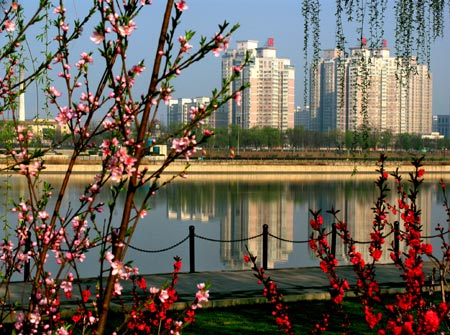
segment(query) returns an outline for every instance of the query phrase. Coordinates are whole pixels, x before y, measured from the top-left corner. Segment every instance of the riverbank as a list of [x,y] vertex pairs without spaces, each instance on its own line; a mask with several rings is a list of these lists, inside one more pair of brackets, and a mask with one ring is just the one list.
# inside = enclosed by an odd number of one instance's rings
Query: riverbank
[[[188,174],[225,174],[254,175],[273,174],[292,175],[296,174],[305,175],[346,175],[350,176],[355,174],[372,175],[376,174],[377,166],[377,162],[373,160],[353,160],[349,159],[333,160],[310,159],[306,160],[297,159],[293,160],[235,160],[231,159],[215,160],[204,160],[194,159],[187,162],[184,160],[178,160],[169,165],[164,172],[166,174],[176,174],[182,171],[189,162]],[[96,156],[86,156],[80,157],[79,162],[74,166],[73,173],[94,174],[100,172],[102,167],[100,159]],[[424,161],[423,165],[426,171],[427,175],[431,175],[435,178],[444,178],[450,176],[450,161]],[[67,169],[68,158],[57,156],[50,156],[45,159],[46,163],[44,173],[49,173],[54,174],[65,173]],[[398,169],[400,173],[405,174],[414,171],[409,161],[391,161],[387,160],[385,167],[389,172]],[[160,167],[163,161],[159,158],[144,158],[143,166],[153,171]],[[4,170],[7,166],[6,162],[0,162],[0,169]]]

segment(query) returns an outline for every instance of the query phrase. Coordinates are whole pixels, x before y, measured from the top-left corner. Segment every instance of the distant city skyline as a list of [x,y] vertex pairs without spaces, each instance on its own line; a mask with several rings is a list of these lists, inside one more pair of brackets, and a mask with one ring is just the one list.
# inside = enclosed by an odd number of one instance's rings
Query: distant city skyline
[[[310,120],[307,129],[325,132],[332,130],[347,131],[352,131],[364,125],[372,131],[379,132],[390,131],[394,134],[409,133],[422,135],[432,133],[432,75],[426,64],[418,64],[412,56],[407,65],[415,67],[414,73],[400,84],[398,79],[398,59],[390,54],[390,50],[384,40],[383,47],[372,49],[366,45],[351,49],[349,54],[341,57],[341,53],[338,49],[325,50],[316,68],[311,68],[311,88],[309,108]],[[369,83],[366,88],[361,85],[361,81]],[[366,116],[361,112],[366,108]]]
[[[237,0],[228,0],[227,5],[217,9],[217,1],[188,1],[189,8],[183,20],[183,25],[197,31],[199,35],[209,36],[216,26],[226,20],[232,23],[240,23],[240,27],[233,36],[230,47],[235,49],[237,40],[256,40],[263,44],[270,37],[274,39],[274,44],[278,56],[289,58],[296,71],[296,93],[295,106],[303,106],[303,83],[304,79],[303,70],[304,61],[303,56],[303,19],[301,13],[301,1],[280,0],[276,2],[267,0],[249,0],[245,1]],[[430,70],[433,74],[433,114],[450,114],[450,67],[448,63],[448,56],[450,52],[450,21],[447,12],[445,18],[445,36],[432,44],[432,58]],[[191,79],[186,77],[179,80],[180,85],[176,87],[175,97],[209,95],[212,88],[220,84],[220,60],[211,57],[195,67],[188,75],[197,80],[195,85],[189,85]],[[335,1],[321,1],[322,22],[332,22],[321,26],[321,46],[322,50],[335,48]],[[395,55],[394,45],[395,37],[393,29],[392,12],[387,12],[390,16],[386,18],[386,31],[385,38],[391,51],[391,55]],[[359,46],[354,26],[346,28],[346,49]],[[207,69],[202,73],[196,73],[200,67]],[[214,15],[205,15],[205,13],[214,13]],[[217,77],[211,78],[216,73]]]
[[[263,45],[268,38],[273,38],[278,57],[289,58],[295,69],[296,87],[295,106],[303,105],[304,62],[303,55],[303,19],[301,13],[301,1],[283,0],[228,0],[225,7],[220,1],[210,0],[187,0],[188,9],[183,15],[181,25],[175,36],[183,35],[186,30],[193,30],[197,32],[191,44],[197,47],[200,36],[212,37],[217,30],[217,26],[226,20],[232,25],[239,22],[240,27],[233,36],[230,47],[235,48],[237,40],[257,40]],[[147,66],[146,72],[150,72],[165,3],[164,1],[154,0],[152,5],[145,8],[136,20],[137,29],[131,39],[128,55],[130,65],[144,58]],[[195,97],[210,96],[213,89],[221,85],[221,58],[208,55],[205,60],[184,71],[181,76],[173,81],[175,88],[172,98]],[[431,71],[433,75],[433,114],[450,114],[450,67],[447,62],[450,51],[450,20],[447,10],[445,15],[445,37],[432,44],[432,56]],[[321,49],[332,49],[335,45],[335,1],[322,1]],[[97,46],[88,39],[94,27],[90,25],[85,27],[81,40],[74,42],[72,54],[74,58],[83,51],[96,50]],[[68,14],[80,19],[87,10],[87,3],[70,0],[66,2]],[[27,119],[35,116],[34,106],[43,106],[43,94],[38,98],[32,93],[26,96]],[[387,25],[385,37],[393,53],[394,39],[392,11],[388,11]],[[347,48],[359,46],[354,27],[345,28]],[[142,81],[136,81],[137,90],[145,91],[148,85],[143,76]],[[30,39],[30,48],[35,50],[35,57],[43,46]],[[103,64],[102,58],[96,57],[93,72]],[[31,11],[36,4],[26,3],[26,9]],[[91,73],[95,79],[96,73]]]

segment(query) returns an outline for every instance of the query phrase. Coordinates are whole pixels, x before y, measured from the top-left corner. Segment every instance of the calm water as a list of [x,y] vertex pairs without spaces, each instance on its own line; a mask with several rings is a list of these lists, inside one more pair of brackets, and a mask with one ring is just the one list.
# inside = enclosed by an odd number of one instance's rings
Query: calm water
[[[331,217],[324,212],[332,207],[340,210],[339,216],[348,223],[356,240],[367,241],[372,219],[371,208],[376,196],[376,189],[372,177],[358,176],[354,177],[330,175],[308,176],[265,175],[233,176],[193,176],[176,182],[158,192],[151,202],[152,209],[137,230],[132,245],[138,248],[153,251],[168,248],[188,236],[189,226],[193,225],[197,235],[213,240],[245,240],[240,242],[216,242],[195,238],[196,270],[231,270],[247,268],[242,260],[246,244],[255,255],[262,255],[262,239],[253,237],[261,233],[263,224],[268,224],[270,233],[291,243],[269,237],[269,268],[310,266],[319,264],[304,243],[295,243],[307,240],[310,233],[308,222],[310,218],[309,209],[323,209],[326,224],[331,224]],[[169,251],[158,253],[129,250],[127,260],[133,259],[141,273],[171,272],[173,256],[178,255],[184,259],[184,270],[189,271],[189,243],[185,242]],[[434,227],[438,222],[447,226],[445,214],[442,205],[443,199],[438,180],[424,182],[419,203],[423,211],[424,235],[434,235]],[[90,178],[78,176],[71,186],[65,205],[76,204]],[[2,177],[11,187],[3,201],[25,195],[25,185],[21,177]],[[95,276],[98,266],[98,253],[96,249],[79,268],[83,276]],[[341,264],[346,264],[345,251],[338,243],[337,254]],[[59,176],[47,176],[48,181],[57,186],[59,182]],[[12,205],[3,203],[0,214]],[[15,216],[9,213],[8,220],[13,221]],[[364,244],[360,251],[367,255]],[[6,194],[4,185],[1,191]]]

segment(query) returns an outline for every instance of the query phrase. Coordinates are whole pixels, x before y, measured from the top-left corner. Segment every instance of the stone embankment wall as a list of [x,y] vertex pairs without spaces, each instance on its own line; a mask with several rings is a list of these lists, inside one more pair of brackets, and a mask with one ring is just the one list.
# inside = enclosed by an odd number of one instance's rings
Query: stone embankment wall
[[[377,165],[375,161],[329,160],[228,160],[190,160],[189,165],[188,174],[297,174],[314,175],[329,174],[350,175],[354,173],[372,175],[376,173]],[[87,156],[81,158],[74,168],[75,173],[95,174],[101,171],[101,162],[97,156]],[[435,178],[443,178],[450,177],[450,162],[424,162],[424,167],[428,176],[432,175]],[[57,155],[46,159],[46,166],[45,173],[62,173],[66,172],[68,159]],[[398,168],[401,175],[413,171],[411,164],[407,161],[401,162],[387,161],[386,168],[388,172],[392,172]],[[185,160],[179,160],[172,163],[165,171],[165,173],[174,174],[181,172],[187,163]],[[155,170],[160,167],[162,161],[147,159],[143,161],[150,171]],[[5,161],[0,161],[0,169],[4,169],[7,166]]]

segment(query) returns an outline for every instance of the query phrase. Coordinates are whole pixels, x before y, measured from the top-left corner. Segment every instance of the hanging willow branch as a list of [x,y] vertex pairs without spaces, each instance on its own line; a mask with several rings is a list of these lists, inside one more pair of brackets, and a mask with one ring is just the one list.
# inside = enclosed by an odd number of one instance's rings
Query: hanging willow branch
[[369,25],[370,49],[377,49],[383,47],[383,41],[385,32],[384,27],[385,17],[387,5],[387,0],[376,0],[374,1],[369,1],[367,5],[369,10],[368,9],[369,17]]
[[308,54],[309,44],[309,24],[310,10],[309,1],[303,1],[302,10],[302,14],[304,18],[304,25],[303,29],[304,37],[303,45],[304,65],[304,106],[306,107],[307,103],[308,91],[308,86],[309,80],[308,82],[309,64]]
[[[395,21],[395,54],[397,58],[397,73],[398,85],[402,86],[401,91],[407,93],[410,77],[416,72],[416,64],[427,64],[430,70],[431,54],[431,43],[444,34],[444,24],[446,15],[450,15],[450,1],[442,0],[422,0],[418,1],[408,0],[335,0],[336,8],[335,14],[336,30],[336,47],[342,60],[338,62],[339,90],[338,107],[342,103],[344,87],[350,83],[345,83],[344,78],[346,54],[345,50],[346,36],[344,32],[344,23],[353,22],[356,26],[356,30],[352,33],[358,36],[361,47],[366,47],[366,37],[370,38],[367,45],[371,49],[380,49],[384,47],[385,27],[387,13],[393,13]],[[316,89],[318,84],[313,82],[318,78],[316,72],[320,59],[320,24],[326,24],[320,21],[320,0],[302,0],[302,13],[304,20],[304,44],[303,49],[305,61],[304,70],[304,105],[308,105],[309,89]],[[359,108],[358,113],[362,114],[363,123],[362,128],[363,133],[369,130],[367,110],[363,110],[366,98],[363,94],[358,97],[363,100],[353,104],[353,108]],[[362,68],[358,80],[364,81],[356,84],[361,88],[367,90],[370,85],[370,73]],[[370,55],[368,60],[361,61],[363,67],[370,68]],[[311,81],[308,86],[308,77]],[[327,26],[330,21],[326,21]]]
[[336,48],[339,53],[337,68],[338,82],[338,94],[337,109],[340,110],[344,107],[345,79],[345,60],[346,56],[345,49],[345,44],[346,40],[343,28],[342,17],[343,9],[342,0],[336,0],[336,10],[335,14],[336,20]]

